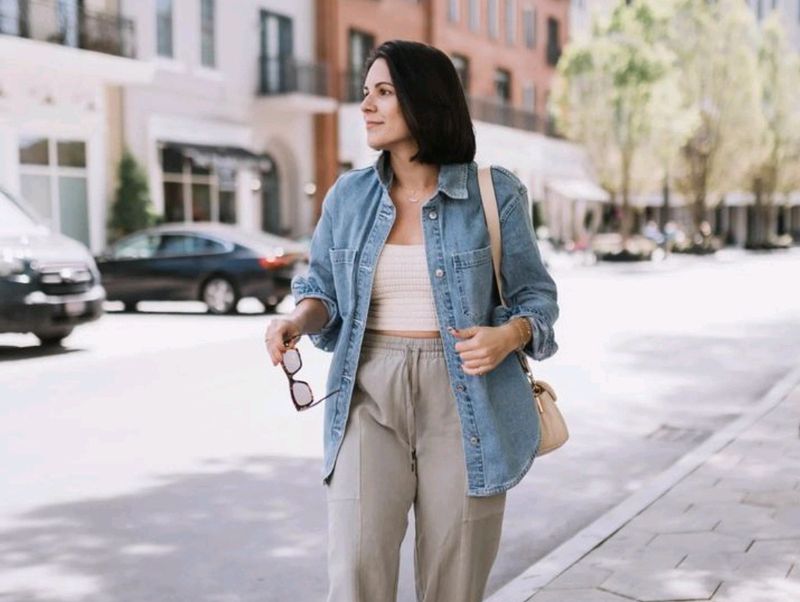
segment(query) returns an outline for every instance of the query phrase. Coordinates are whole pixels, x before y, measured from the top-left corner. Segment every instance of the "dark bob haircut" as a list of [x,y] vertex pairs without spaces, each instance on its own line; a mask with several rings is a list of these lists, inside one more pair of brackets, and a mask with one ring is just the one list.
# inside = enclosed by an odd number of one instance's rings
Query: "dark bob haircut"
[[460,79],[450,58],[437,48],[423,43],[401,40],[392,40],[382,44],[371,53],[366,62],[362,79],[362,85],[371,66],[378,59],[384,59],[388,65],[401,111],[411,133],[418,145],[418,151],[411,159],[421,163],[436,164],[466,163],[473,161],[476,150],[475,137],[467,103]]

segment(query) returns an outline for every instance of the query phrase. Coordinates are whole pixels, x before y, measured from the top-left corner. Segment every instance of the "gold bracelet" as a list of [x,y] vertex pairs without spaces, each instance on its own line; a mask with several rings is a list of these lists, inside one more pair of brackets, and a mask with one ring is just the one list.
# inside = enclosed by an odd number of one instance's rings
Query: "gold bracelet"
[[532,330],[529,322],[527,318],[521,318],[520,320],[523,324],[522,328],[523,330],[523,334],[522,341],[520,345],[519,349],[522,350],[528,342],[532,336]]
[[515,318],[511,321],[515,324],[515,329],[520,336],[520,341],[515,350],[522,350],[527,342],[529,335],[529,330],[522,325],[518,325],[519,322],[528,320]]

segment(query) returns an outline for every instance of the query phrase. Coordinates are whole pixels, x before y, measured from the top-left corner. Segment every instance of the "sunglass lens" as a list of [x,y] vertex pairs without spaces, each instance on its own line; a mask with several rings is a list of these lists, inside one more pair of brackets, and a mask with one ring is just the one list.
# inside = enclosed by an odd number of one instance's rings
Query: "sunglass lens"
[[310,388],[308,384],[301,382],[295,382],[292,386],[292,390],[295,401],[299,406],[306,406],[311,404],[313,400],[313,396]]
[[283,363],[286,369],[289,373],[293,375],[300,369],[301,365],[301,361],[300,356],[298,351],[294,349],[289,349],[284,353],[283,358]]

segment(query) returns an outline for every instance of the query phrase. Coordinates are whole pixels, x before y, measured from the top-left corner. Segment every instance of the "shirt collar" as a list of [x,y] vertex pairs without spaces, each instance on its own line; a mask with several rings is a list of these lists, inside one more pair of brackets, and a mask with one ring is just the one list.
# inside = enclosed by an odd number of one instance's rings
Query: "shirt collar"
[[[467,185],[467,181],[470,163],[441,164],[438,179],[438,190],[451,198],[458,199],[463,199],[468,198]],[[382,151],[374,166],[377,175],[379,179],[388,192],[391,187],[393,177],[388,152]]]

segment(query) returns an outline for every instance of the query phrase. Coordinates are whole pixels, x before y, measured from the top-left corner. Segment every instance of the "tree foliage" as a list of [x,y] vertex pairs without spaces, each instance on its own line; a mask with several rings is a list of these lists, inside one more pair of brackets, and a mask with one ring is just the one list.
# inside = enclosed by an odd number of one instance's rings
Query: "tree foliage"
[[135,231],[151,226],[155,221],[149,196],[146,176],[139,166],[132,154],[126,150],[121,158],[118,169],[118,185],[113,205],[110,223],[112,239],[118,238]]

